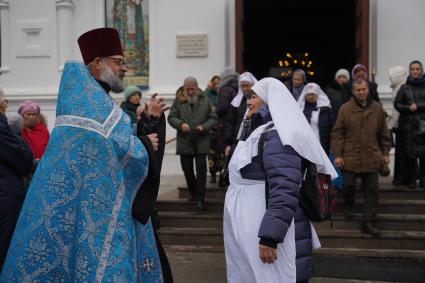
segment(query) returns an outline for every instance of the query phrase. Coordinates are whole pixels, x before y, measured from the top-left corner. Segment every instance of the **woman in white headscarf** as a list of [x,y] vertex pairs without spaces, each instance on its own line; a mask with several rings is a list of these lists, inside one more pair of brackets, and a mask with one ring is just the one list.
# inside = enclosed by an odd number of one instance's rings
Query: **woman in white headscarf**
[[[228,282],[300,282],[308,280],[312,274],[312,249],[320,246],[314,227],[310,224],[298,202],[302,172],[307,160],[316,164],[317,171],[336,177],[335,171],[292,95],[280,81],[266,77],[253,86],[248,102],[248,110],[247,117],[251,119],[251,128],[248,137],[242,136],[235,150],[229,165],[230,186],[226,194],[224,213],[224,237]],[[267,127],[272,127],[266,139],[261,164],[258,155],[258,140]],[[266,209],[265,182],[266,178],[269,185],[268,205]]]
[[249,72],[244,72],[239,76],[238,81],[239,85],[237,94],[234,98],[231,103],[234,107],[238,108],[241,104],[244,97],[244,96],[247,97],[251,90],[252,86],[256,84],[257,80],[253,74]]
[[298,103],[313,131],[326,153],[329,154],[330,148],[330,139],[332,128],[335,122],[334,119],[334,115],[333,111],[331,107],[331,103],[328,97],[323,91],[318,84],[314,83],[308,83],[304,88],[298,100]]

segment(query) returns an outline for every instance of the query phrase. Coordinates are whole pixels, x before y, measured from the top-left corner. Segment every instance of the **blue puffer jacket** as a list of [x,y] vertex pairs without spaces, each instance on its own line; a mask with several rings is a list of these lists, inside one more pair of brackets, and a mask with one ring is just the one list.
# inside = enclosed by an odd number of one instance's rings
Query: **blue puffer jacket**
[[[308,280],[311,276],[313,267],[311,230],[309,222],[298,202],[301,179],[302,165],[302,157],[290,146],[282,144],[277,132],[274,130],[268,134],[264,148],[263,161],[265,173],[260,165],[258,156],[254,157],[251,163],[241,169],[242,178],[254,180],[265,180],[266,175],[269,182],[270,190],[268,202],[268,208],[263,218],[259,231],[260,243],[275,248],[277,244],[283,242],[287,231],[293,218],[295,222],[296,246],[296,255],[297,281],[303,281]],[[257,115],[252,118],[251,132],[260,125],[266,123],[272,119],[266,106],[263,106]]]

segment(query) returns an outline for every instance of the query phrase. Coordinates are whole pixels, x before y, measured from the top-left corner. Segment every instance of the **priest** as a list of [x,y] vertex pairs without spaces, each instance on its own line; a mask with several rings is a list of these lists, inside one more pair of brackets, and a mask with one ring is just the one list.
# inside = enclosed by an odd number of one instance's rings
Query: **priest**
[[132,204],[138,190],[146,177],[148,168],[148,155],[145,148],[137,137],[133,135],[129,118],[109,95],[109,91],[120,92],[124,89],[123,79],[127,69],[118,33],[112,28],[101,28],[86,32],[78,38],[78,42],[84,62],[70,61],[65,64],[59,90],[55,126],[43,157],[39,164],[23,206],[0,278],[1,282],[164,282],[151,223],[143,225],[132,217]]

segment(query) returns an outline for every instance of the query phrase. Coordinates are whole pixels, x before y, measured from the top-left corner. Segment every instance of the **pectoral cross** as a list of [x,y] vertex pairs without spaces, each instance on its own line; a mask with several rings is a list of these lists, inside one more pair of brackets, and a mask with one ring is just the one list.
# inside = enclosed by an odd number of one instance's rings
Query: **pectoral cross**
[[142,265],[142,267],[146,270],[148,271],[146,272],[150,272],[152,268],[154,265],[153,261],[151,259],[147,258],[148,259],[145,259]]

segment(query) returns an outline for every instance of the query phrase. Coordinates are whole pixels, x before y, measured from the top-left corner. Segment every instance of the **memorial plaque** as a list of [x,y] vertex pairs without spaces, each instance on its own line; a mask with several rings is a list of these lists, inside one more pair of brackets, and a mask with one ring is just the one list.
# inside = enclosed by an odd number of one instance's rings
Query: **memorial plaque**
[[207,34],[190,34],[186,35],[176,35],[176,44],[177,50],[176,54],[177,58],[194,57],[208,57],[208,38]]

